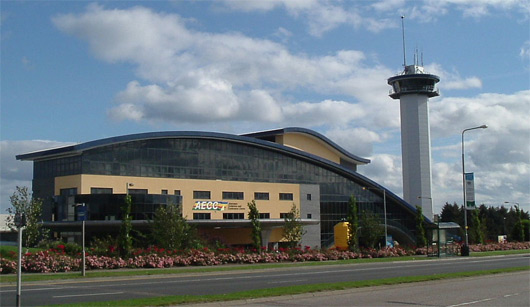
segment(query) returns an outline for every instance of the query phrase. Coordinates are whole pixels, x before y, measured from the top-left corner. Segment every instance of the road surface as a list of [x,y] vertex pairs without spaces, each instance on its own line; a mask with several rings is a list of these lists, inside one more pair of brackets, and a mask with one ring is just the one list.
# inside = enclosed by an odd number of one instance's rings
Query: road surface
[[[526,307],[530,306],[530,274],[526,271],[521,272],[465,278],[434,281],[427,282],[363,288],[286,296],[204,304],[200,304],[201,307],[232,306],[272,307],[277,306],[287,307],[292,306],[386,306],[449,306],[453,307],[462,306],[517,306]],[[199,306],[197,305],[185,305],[189,306]]]
[[[21,301],[23,306],[28,306],[90,302],[173,295],[192,295],[221,294],[248,290],[290,286],[293,285],[368,280],[393,277],[425,275],[526,266],[530,265],[530,254],[476,258],[470,257],[449,258],[436,260],[386,262],[382,263],[310,266],[272,269],[201,273],[171,275],[139,276],[108,278],[88,278],[84,280],[70,280],[23,283]],[[8,284],[3,283],[0,287],[0,301],[2,306],[11,306],[15,304],[16,294],[16,284]]]

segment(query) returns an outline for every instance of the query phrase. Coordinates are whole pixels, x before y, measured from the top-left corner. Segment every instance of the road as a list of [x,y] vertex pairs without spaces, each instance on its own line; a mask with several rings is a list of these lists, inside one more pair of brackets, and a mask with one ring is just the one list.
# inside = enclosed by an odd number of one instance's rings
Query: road
[[[449,258],[436,260],[414,261],[402,261],[382,263],[314,266],[256,270],[168,275],[124,277],[116,278],[88,278],[84,280],[72,280],[41,282],[29,282],[22,285],[21,303],[25,306],[29,306],[89,302],[172,295],[199,295],[228,293],[247,290],[289,286],[293,285],[368,280],[404,276],[429,275],[434,274],[526,266],[530,265],[530,254],[520,255],[502,256],[478,258],[468,257]],[[15,304],[15,297],[16,285],[1,284],[0,289],[0,300],[2,306],[11,306]]]
[[316,307],[327,306],[445,306],[449,307],[466,306],[517,306],[526,307],[530,306],[530,279],[529,272],[508,273],[475,277],[393,285],[352,289],[336,291],[254,299],[236,301],[201,304],[200,307],[241,306],[264,307],[283,306],[281,307],[296,306]]

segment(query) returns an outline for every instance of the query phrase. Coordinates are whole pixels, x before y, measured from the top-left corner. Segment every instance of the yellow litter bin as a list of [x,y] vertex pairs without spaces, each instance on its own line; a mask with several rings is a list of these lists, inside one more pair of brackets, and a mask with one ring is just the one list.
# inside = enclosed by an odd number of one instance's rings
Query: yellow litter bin
[[334,226],[334,234],[335,248],[340,249],[348,249],[349,227],[348,228],[349,224],[348,222],[340,222]]

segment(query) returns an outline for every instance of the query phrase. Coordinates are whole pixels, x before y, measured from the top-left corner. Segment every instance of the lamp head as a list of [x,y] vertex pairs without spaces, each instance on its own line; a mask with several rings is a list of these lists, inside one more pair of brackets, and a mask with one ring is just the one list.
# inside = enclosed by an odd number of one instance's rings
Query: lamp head
[[489,127],[487,125],[483,125],[478,128],[485,129]]

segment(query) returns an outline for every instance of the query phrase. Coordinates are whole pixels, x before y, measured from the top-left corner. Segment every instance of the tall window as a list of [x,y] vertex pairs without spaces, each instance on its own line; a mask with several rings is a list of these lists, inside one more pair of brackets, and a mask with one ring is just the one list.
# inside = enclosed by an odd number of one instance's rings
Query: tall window
[[129,194],[141,194],[146,195],[148,194],[148,190],[146,189],[133,189],[129,188],[128,191]]
[[243,200],[244,198],[244,193],[242,192],[223,192],[222,195],[223,199],[226,200]]
[[280,218],[284,219],[287,218],[292,218],[292,213],[280,213]]
[[69,196],[76,195],[77,193],[77,188],[65,188],[60,190],[60,195],[63,196]]
[[254,195],[254,199],[257,200],[269,200],[269,193],[267,192],[255,192]]
[[293,199],[293,193],[280,193],[279,196],[279,200],[287,200],[292,201]]
[[209,213],[193,213],[193,219],[196,220],[210,220],[211,218],[211,214]]
[[259,213],[259,219],[270,219],[270,213]]
[[113,193],[113,189],[111,188],[98,188],[92,187],[91,190],[91,194],[111,194]]
[[209,191],[193,191],[193,198],[196,199],[211,199],[211,192]]
[[244,213],[223,213],[223,219],[244,219]]

